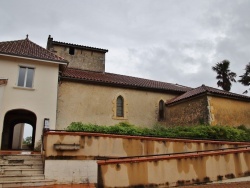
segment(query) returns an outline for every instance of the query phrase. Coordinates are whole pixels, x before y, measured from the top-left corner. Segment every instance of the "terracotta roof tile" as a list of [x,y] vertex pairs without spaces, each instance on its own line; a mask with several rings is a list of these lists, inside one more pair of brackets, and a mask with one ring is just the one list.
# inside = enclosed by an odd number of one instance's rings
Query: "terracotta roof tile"
[[[93,51],[103,52],[105,53],[109,51],[106,49],[99,48],[87,46],[81,45],[70,43],[62,42],[58,41],[52,41],[52,44],[66,46],[74,47],[76,48],[85,49]],[[51,39],[53,40],[53,38]]]
[[58,56],[42,47],[34,43],[27,38],[23,40],[8,41],[0,42],[0,54],[5,54],[17,56],[26,57],[30,58],[46,60],[60,62],[67,63],[67,61],[61,57]]
[[230,97],[235,98],[249,100],[250,102],[250,97],[243,95],[233,93],[218,89],[210,87],[203,85],[201,86],[188,91],[185,93],[179,96],[168,101],[167,100],[167,104],[171,104],[188,99],[193,97],[204,93],[211,94],[215,94],[220,95],[226,97]]
[[174,92],[183,93],[190,90],[191,88],[175,84],[151,80],[140,78],[122,75],[110,73],[105,73],[86,71],[78,69],[70,68],[69,68],[63,73],[62,77],[65,78],[88,82],[93,82],[101,84],[106,84],[116,86],[134,88],[147,89]]

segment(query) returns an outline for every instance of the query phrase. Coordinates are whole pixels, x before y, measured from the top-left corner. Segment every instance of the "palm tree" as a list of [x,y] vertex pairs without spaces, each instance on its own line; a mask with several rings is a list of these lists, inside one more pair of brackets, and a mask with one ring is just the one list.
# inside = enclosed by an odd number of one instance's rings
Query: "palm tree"
[[[237,81],[239,82],[245,86],[250,86],[250,61],[246,66],[245,71],[246,71],[243,75],[239,76],[241,77],[241,79]],[[247,89],[244,93],[248,93]]]
[[235,77],[237,76],[236,73],[230,71],[229,67],[230,63],[228,60],[223,60],[222,62],[218,62],[215,67],[214,65],[211,69],[217,73],[216,79],[218,79],[217,85],[219,86],[217,87],[222,87],[222,89],[226,91],[230,91],[231,87],[231,82],[236,82]]

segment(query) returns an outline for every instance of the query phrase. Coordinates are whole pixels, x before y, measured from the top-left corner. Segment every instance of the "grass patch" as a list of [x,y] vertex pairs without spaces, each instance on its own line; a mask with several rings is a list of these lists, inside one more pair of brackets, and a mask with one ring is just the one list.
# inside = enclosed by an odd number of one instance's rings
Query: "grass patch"
[[250,141],[250,130],[243,125],[238,127],[224,126],[195,125],[197,126],[181,126],[167,127],[160,125],[154,125],[153,128],[146,128],[138,127],[134,125],[127,123],[120,123],[116,125],[112,126],[101,126],[93,124],[84,124],[80,122],[72,122],[66,129],[67,131],[80,132],[94,132],[112,134],[128,135],[141,136],[167,137],[176,138],[180,138],[203,139],[219,140],[238,141]]

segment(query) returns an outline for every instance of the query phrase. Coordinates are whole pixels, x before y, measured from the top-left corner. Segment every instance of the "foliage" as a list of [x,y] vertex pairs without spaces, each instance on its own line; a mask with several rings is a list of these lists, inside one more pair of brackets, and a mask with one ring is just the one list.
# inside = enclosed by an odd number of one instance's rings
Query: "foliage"
[[[250,86],[250,62],[246,65],[245,72],[244,74],[240,76],[241,78],[241,79],[237,81],[239,82],[245,86]],[[247,89],[244,93],[248,93]],[[249,89],[250,91],[250,88]]]
[[235,77],[237,76],[236,73],[230,71],[229,67],[230,63],[228,60],[223,60],[222,62],[218,62],[215,66],[211,67],[213,68],[211,69],[217,73],[216,79],[218,79],[217,85],[219,86],[217,87],[222,87],[222,89],[226,91],[230,91],[231,87],[231,82],[236,82]]
[[67,127],[66,131],[76,131],[93,132],[113,134],[130,135],[146,136],[163,137],[181,138],[204,139],[220,140],[241,141],[250,141],[250,129],[249,129],[242,125],[238,127],[222,126],[197,125],[195,126],[181,126],[167,127],[157,124],[152,127],[154,128],[144,128],[135,126],[128,123],[120,123],[116,125],[112,126],[100,126],[92,124],[84,124],[80,122],[74,122],[69,126]]
[[32,143],[32,136],[29,136],[24,139],[23,140],[23,144],[27,145],[31,145]]

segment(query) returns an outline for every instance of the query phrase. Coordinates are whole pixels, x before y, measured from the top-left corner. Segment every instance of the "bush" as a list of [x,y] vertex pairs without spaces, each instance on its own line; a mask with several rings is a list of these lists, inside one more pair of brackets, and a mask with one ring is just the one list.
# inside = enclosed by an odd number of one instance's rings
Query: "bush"
[[157,124],[152,127],[154,128],[143,128],[127,123],[123,122],[113,126],[101,126],[93,124],[84,124],[80,122],[74,122],[65,129],[68,131],[94,132],[103,133],[113,134],[130,135],[144,136],[165,137],[180,138],[203,139],[221,140],[238,141],[250,141],[250,129],[249,129],[242,125],[238,127],[222,126],[217,125],[217,126],[202,125],[190,126],[181,126],[167,127]]

